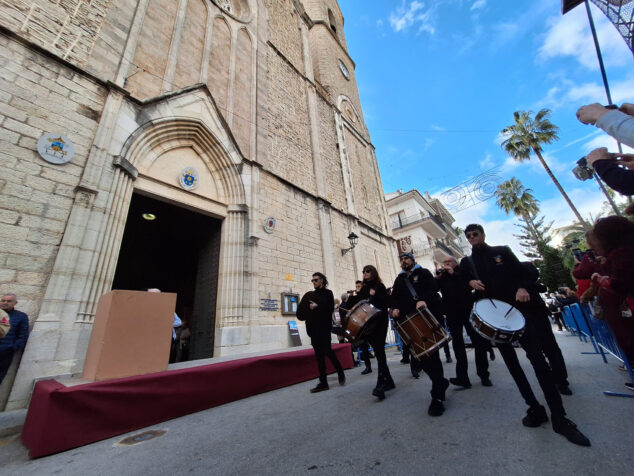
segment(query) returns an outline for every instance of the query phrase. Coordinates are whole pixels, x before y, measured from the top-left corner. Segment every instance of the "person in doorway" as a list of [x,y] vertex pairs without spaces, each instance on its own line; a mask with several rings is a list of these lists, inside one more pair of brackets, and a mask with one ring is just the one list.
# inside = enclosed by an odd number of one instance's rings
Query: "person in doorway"
[[0,308],[8,315],[9,323],[9,327],[5,334],[0,340],[0,384],[3,381],[8,371],[13,359],[14,353],[23,349],[27,342],[29,334],[29,319],[26,313],[20,311],[14,308],[18,303],[16,294],[10,293],[1,296],[0,301]]
[[[402,270],[396,278],[393,287],[391,298],[392,315],[397,321],[401,316],[404,318],[413,313],[418,309],[428,308],[433,315],[442,315],[442,305],[436,281],[431,272],[417,264],[412,253],[406,252],[399,255],[400,264]],[[445,393],[450,381],[444,378],[443,369],[438,350],[416,360],[419,368],[423,370],[430,378],[432,382],[431,395],[432,399],[427,413],[431,416],[441,416],[444,412]]]
[[[478,292],[476,297],[500,300],[517,307],[524,316],[526,321],[523,335],[519,340],[532,366],[550,409],[553,430],[577,445],[590,446],[590,440],[577,429],[577,425],[567,418],[560,394],[556,387],[552,372],[544,356],[538,332],[535,327],[535,317],[531,308],[530,278],[512,251],[507,246],[489,246],[485,241],[486,237],[482,226],[478,224],[470,224],[465,229],[465,235],[472,248],[472,254],[461,261],[460,269],[464,274],[470,286]],[[528,427],[538,427],[549,420],[545,409],[536,399],[511,343],[505,343],[497,346],[509,371],[526,403],[529,407],[526,415],[521,422]]]
[[306,292],[299,303],[296,315],[299,320],[306,322],[306,330],[314,350],[319,373],[319,383],[309,391],[313,393],[329,390],[327,379],[325,359],[327,356],[337,371],[339,384],[344,386],[346,379],[343,369],[332,349],[331,344],[332,314],[334,310],[334,297],[332,291],[327,288],[328,282],[326,276],[319,272],[312,274],[313,291]]

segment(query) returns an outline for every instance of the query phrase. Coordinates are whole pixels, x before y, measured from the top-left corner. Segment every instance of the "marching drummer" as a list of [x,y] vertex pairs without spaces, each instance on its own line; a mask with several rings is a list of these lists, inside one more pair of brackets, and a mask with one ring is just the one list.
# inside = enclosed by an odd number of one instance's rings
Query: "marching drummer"
[[[399,255],[400,263],[402,270],[395,280],[391,297],[392,315],[396,321],[400,317],[404,318],[414,313],[419,309],[428,308],[433,315],[442,315],[442,305],[436,281],[430,271],[416,264],[413,253],[405,252]],[[425,371],[432,381],[431,396],[432,400],[427,412],[431,416],[441,416],[444,411],[445,392],[449,385],[449,381],[444,377],[442,364],[437,350],[416,360],[419,368]]]
[[[519,341],[532,365],[550,410],[553,430],[566,437],[569,441],[582,446],[590,446],[589,439],[579,431],[574,423],[565,417],[566,413],[551,371],[544,357],[541,343],[536,332],[535,321],[531,313],[531,296],[527,290],[530,285],[530,278],[513,252],[506,246],[489,246],[485,241],[486,237],[482,226],[478,224],[470,224],[465,229],[464,233],[472,248],[472,255],[461,260],[460,269],[468,281],[470,286],[477,291],[478,298],[496,299],[515,306],[524,315],[526,322],[524,332]],[[545,409],[537,400],[519,362],[512,344],[498,344],[498,348],[522,396],[529,407],[522,421],[523,425],[529,427],[538,427],[549,421]]]

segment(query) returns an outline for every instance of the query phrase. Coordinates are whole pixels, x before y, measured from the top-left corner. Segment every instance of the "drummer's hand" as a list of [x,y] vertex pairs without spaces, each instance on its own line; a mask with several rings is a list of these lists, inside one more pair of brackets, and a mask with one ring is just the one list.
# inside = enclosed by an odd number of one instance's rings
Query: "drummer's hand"
[[530,301],[530,296],[528,292],[523,288],[519,288],[516,293],[516,301],[521,302],[526,302]]
[[369,292],[370,295],[373,296],[377,293],[376,292],[374,288],[371,288]]
[[394,318],[398,318],[400,315],[400,310],[398,309],[393,309],[392,312],[392,317]]
[[483,283],[479,280],[470,280],[468,284],[474,289],[478,291],[484,291],[485,289],[485,287]]
[[422,309],[427,307],[425,301],[417,301],[416,305],[416,309]]
[[315,302],[311,301],[309,301],[309,306],[311,310],[313,310],[317,308],[318,306]]

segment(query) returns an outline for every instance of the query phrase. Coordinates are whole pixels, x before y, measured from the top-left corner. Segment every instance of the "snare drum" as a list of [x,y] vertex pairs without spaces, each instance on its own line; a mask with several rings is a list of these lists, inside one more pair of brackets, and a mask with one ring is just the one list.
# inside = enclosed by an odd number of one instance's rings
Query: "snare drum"
[[368,327],[368,323],[373,317],[382,312],[382,311],[371,304],[366,300],[362,300],[350,309],[348,312],[344,328],[343,336],[347,339],[354,345],[357,345],[364,335]]
[[404,318],[399,318],[395,319],[396,328],[400,336],[405,344],[409,345],[410,353],[416,358],[420,358],[438,350],[442,345],[451,340],[451,337],[445,329],[438,322],[431,312],[426,308],[415,311]]
[[480,299],[474,305],[470,317],[470,323],[477,333],[486,339],[499,344],[508,343],[520,338],[523,333],[525,325],[525,318],[519,310],[506,302],[494,299]]

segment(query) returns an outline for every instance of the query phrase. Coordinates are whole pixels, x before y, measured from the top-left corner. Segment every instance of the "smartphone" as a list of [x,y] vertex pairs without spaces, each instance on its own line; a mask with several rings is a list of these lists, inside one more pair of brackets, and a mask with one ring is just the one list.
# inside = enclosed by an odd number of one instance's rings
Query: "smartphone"
[[581,261],[583,257],[584,253],[578,248],[571,249],[573,254],[577,259],[577,260]]

